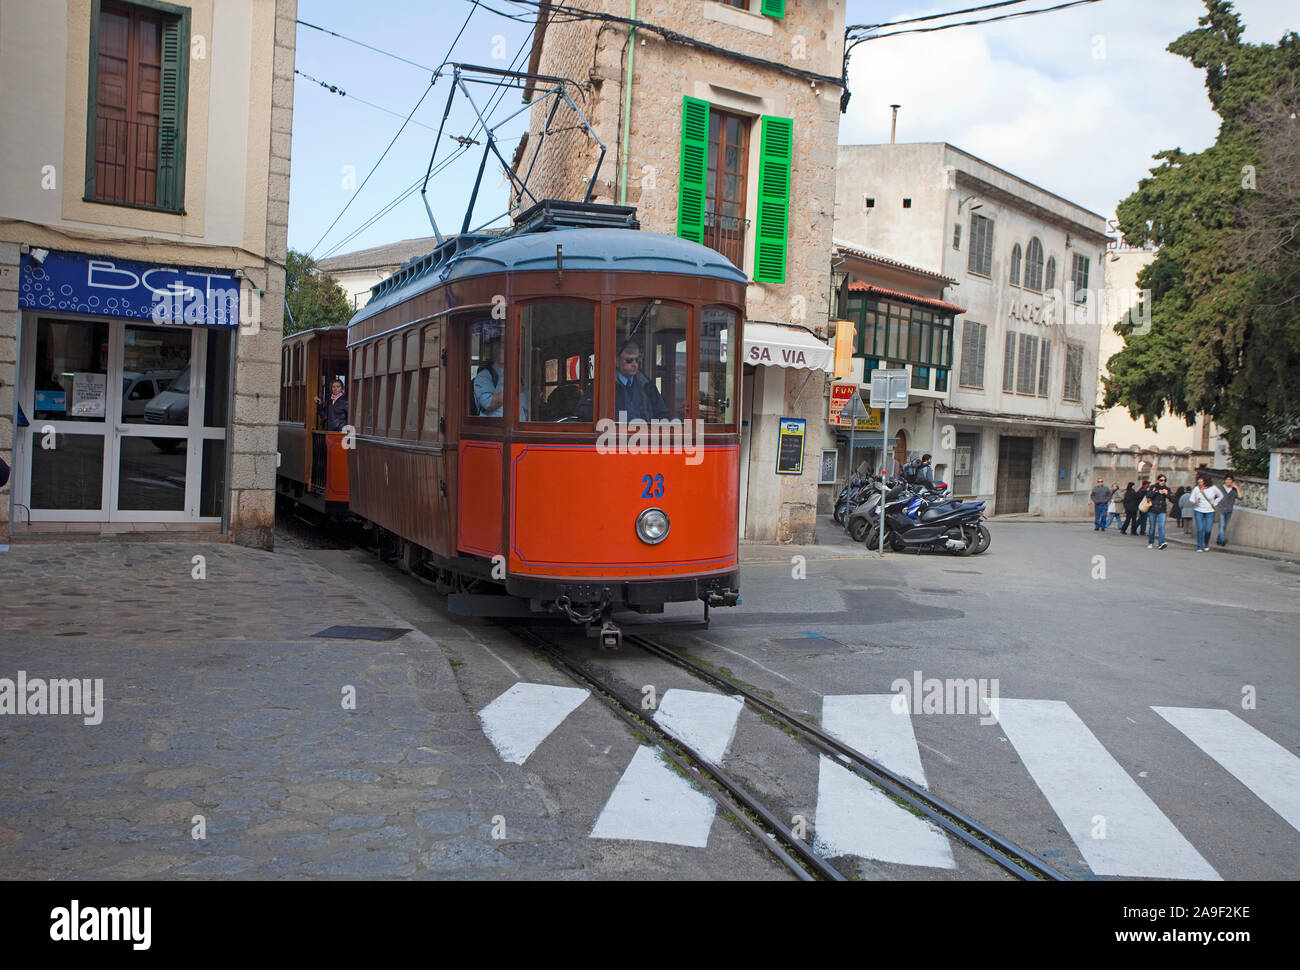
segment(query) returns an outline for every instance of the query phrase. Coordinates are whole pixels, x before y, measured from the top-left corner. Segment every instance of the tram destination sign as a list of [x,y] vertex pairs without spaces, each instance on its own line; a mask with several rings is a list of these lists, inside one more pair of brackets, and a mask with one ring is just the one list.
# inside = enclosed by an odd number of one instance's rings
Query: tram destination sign
[[233,271],[153,264],[125,259],[40,249],[22,254],[20,264],[18,306],[23,309],[129,318],[159,323],[195,326],[238,327],[240,323],[240,280]]

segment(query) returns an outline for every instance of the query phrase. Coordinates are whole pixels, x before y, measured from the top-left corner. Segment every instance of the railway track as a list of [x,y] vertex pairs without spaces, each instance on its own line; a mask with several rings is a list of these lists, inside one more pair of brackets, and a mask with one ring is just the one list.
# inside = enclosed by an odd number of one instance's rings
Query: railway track
[[[1017,879],[1025,881],[1067,881],[1065,877],[1031,853],[831,735],[750,689],[647,637],[624,630],[623,642],[678,668],[713,689],[729,695],[740,695],[755,712],[773,719],[805,745],[823,754],[878,788]],[[659,748],[799,878],[842,881],[845,877],[789,828],[730,772],[712,763],[645,714],[637,700],[571,658],[563,646],[539,632],[536,625],[502,623],[503,628],[546,655],[557,668],[589,689],[636,731],[654,738]]]

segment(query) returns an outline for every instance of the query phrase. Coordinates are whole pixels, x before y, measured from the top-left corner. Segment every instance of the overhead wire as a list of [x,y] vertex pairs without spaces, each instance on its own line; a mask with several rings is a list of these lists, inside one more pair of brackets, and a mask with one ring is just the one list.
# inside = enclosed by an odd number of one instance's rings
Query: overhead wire
[[431,70],[399,56],[318,26],[300,21],[306,26],[329,33],[377,52],[406,62],[427,71],[431,76],[428,84],[413,108],[361,183],[326,230],[309,251],[308,257],[318,248],[362,191],[433,88],[444,66],[468,25],[479,4],[479,0],[473,0],[471,8],[449,47],[439,68]]

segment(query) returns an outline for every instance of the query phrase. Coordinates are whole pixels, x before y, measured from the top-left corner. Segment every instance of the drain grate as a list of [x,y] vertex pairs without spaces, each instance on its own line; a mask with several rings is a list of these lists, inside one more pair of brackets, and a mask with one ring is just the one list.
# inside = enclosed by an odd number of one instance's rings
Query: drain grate
[[312,635],[315,638],[328,638],[379,641],[387,641],[394,640],[410,632],[411,628],[396,628],[365,626],[357,626],[335,625]]

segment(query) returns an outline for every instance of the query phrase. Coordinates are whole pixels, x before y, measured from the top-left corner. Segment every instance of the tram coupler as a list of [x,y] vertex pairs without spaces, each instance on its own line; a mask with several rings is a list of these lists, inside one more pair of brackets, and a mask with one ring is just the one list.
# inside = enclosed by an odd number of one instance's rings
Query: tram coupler
[[599,626],[594,622],[587,625],[587,636],[599,638],[601,648],[616,649],[620,647],[622,642],[622,630],[611,620],[605,619]]

